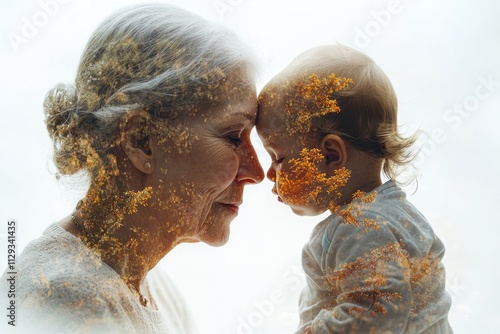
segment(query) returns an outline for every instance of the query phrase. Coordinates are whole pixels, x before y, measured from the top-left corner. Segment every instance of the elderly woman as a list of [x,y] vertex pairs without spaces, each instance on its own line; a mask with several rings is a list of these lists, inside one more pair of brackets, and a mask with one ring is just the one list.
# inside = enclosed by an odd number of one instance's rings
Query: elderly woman
[[255,121],[257,106],[252,64],[245,49],[232,34],[182,10],[163,5],[140,5],[121,10],[105,21],[92,36],[83,54],[74,85],[58,85],[47,94],[44,104],[47,128],[54,143],[54,161],[61,175],[70,175],[82,172],[89,176],[90,184],[87,194],[78,204],[72,215],[50,226],[40,238],[30,243],[20,256],[17,303],[20,308],[18,326],[34,324],[38,330],[46,329],[51,332],[162,333],[192,333],[192,328],[179,297],[171,284],[152,270],[161,259],[179,243],[200,241],[216,246],[225,244],[229,235],[229,224],[236,216],[242,201],[244,185],[261,182],[264,174],[249,139]]

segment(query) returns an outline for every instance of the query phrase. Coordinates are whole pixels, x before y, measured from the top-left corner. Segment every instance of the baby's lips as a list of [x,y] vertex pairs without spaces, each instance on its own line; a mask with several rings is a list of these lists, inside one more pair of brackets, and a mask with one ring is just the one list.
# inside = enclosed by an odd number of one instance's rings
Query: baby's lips
[[277,198],[279,202],[283,203],[283,201],[279,195],[278,194],[276,184],[275,184],[272,189],[272,193],[278,197],[279,198]]

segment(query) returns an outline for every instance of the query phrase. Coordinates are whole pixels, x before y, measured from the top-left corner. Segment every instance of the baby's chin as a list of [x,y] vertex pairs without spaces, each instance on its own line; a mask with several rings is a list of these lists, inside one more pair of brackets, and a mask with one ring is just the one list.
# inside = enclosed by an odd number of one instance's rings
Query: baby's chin
[[326,211],[326,209],[323,209],[305,206],[293,206],[289,205],[294,214],[298,215],[299,216],[316,216],[320,215]]

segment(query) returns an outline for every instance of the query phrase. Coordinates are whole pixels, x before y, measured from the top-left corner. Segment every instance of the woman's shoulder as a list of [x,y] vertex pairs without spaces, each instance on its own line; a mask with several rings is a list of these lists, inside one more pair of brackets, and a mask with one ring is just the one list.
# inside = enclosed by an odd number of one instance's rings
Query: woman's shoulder
[[25,279],[29,282],[33,282],[35,277],[46,284],[50,283],[57,284],[58,280],[74,278],[80,280],[85,280],[86,276],[93,275],[103,270],[103,263],[96,254],[86,247],[80,240],[64,230],[57,224],[51,224],[40,237],[30,242],[22,252],[19,257],[18,266],[20,277]]
[[65,230],[57,223],[53,223],[46,228],[42,235],[28,243],[20,255],[19,260],[20,264],[27,262],[31,262],[36,261],[37,266],[43,265],[47,262],[60,262],[63,258],[75,256],[75,254],[85,253],[84,250],[86,248],[80,240]]
[[29,243],[20,255],[18,264],[20,299],[38,299],[46,303],[53,303],[57,301],[63,303],[82,303],[84,295],[94,296],[94,300],[88,302],[98,304],[96,300],[106,300],[104,293],[110,289],[118,290],[124,285],[120,283],[119,276],[103,263],[99,257],[89,249],[77,238],[73,236],[56,224],[52,224],[45,231],[43,235]]
[[16,300],[22,313],[26,315],[26,322],[32,323],[36,321],[49,327],[58,330],[64,327],[76,327],[81,332],[89,332],[84,329],[109,329],[118,327],[114,320],[119,319],[125,324],[128,318],[121,316],[129,307],[132,312],[132,303],[126,301],[128,295],[126,286],[116,273],[112,272],[110,268],[101,261],[97,255],[83,245],[79,240],[63,230],[60,226],[53,224],[47,228],[44,234],[26,246],[20,256],[18,264],[17,291]]

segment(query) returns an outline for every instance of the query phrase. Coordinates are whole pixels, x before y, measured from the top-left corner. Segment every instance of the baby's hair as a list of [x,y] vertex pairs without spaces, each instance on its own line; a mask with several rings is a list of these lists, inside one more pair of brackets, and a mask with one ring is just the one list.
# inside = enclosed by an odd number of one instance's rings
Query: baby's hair
[[47,93],[44,103],[47,129],[54,143],[54,162],[60,174],[71,175],[83,170],[93,174],[101,164],[116,164],[115,149],[119,140],[119,120],[128,111],[138,109],[146,110],[155,119],[173,121],[189,115],[195,115],[199,107],[217,104],[221,95],[218,90],[231,79],[231,86],[242,86],[252,84],[255,77],[254,61],[250,53],[234,34],[222,27],[211,23],[195,15],[173,6],[160,4],[144,4],[127,7],[115,13],[100,25],[90,39],[83,53],[74,84],[59,84]]
[[312,135],[322,137],[327,134],[332,133],[339,135],[356,148],[375,157],[383,159],[383,172],[389,178],[395,180],[401,167],[411,164],[415,156],[411,148],[417,139],[415,135],[406,138],[399,134],[397,120],[397,98],[391,82],[387,76],[373,60],[364,54],[350,47],[343,45],[333,45],[314,48],[307,51],[298,56],[277,79],[284,78],[307,81],[312,74],[321,78],[326,78],[333,74],[337,77],[349,78],[353,80],[347,87],[332,93],[330,99],[335,99],[337,104],[340,108],[340,112],[332,112],[325,115],[312,118]]

